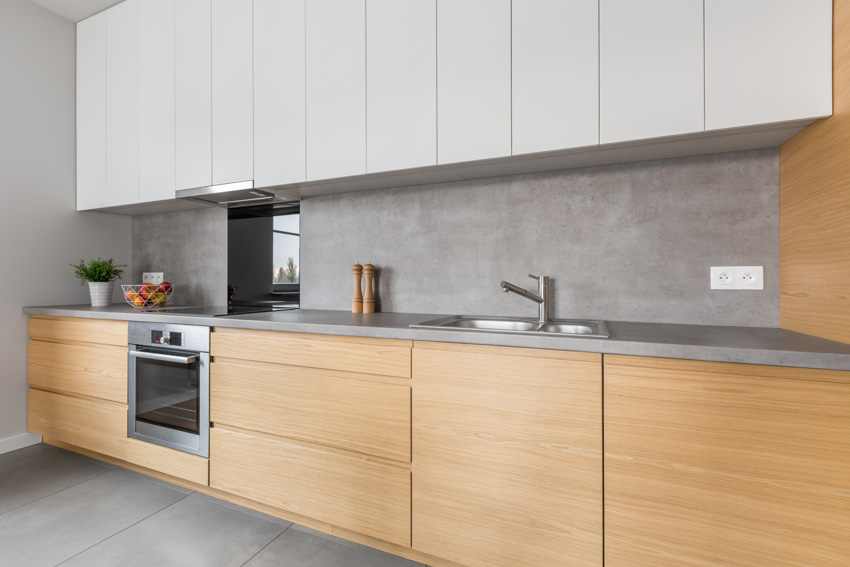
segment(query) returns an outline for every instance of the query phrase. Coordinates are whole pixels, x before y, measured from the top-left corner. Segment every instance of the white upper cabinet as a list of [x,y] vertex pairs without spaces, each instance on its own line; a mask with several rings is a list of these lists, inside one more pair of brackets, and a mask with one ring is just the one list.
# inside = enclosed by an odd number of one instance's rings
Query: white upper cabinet
[[76,69],[77,73],[76,96],[77,112],[76,129],[77,151],[77,210],[84,210],[105,207],[107,203],[106,190],[106,13],[102,12],[77,24],[77,38]]
[[650,2],[631,0],[600,0],[600,135],[602,144],[704,131],[703,0],[654,0]]
[[175,0],[143,0],[139,5],[139,187],[141,202],[171,199],[175,197],[176,182],[175,173],[175,53],[174,19]]
[[365,0],[306,0],[306,136],[307,180],[323,179],[362,174],[366,172],[366,55]]
[[306,135],[305,70],[305,0],[254,0],[253,12],[254,20],[253,40],[254,44],[254,178],[256,186],[261,187],[304,181],[306,177],[306,163],[305,140]]
[[212,87],[211,24],[211,0],[175,0],[175,41],[176,89],[175,93],[176,107],[176,168],[177,190],[212,185]]
[[507,156],[511,155],[511,0],[438,0],[437,18],[438,104],[438,163],[442,164]]
[[252,0],[212,0],[212,184],[222,184],[249,180],[253,180],[253,25]]
[[832,0],[705,0],[705,25],[706,129],[711,130],[826,116],[832,114]]
[[106,12],[106,172],[107,206],[115,206],[138,203],[139,197],[139,0],[127,0]]
[[512,147],[513,155],[594,145],[599,143],[599,59],[598,55],[599,27],[599,0],[512,0]]
[[433,165],[437,164],[437,107],[436,0],[367,0],[366,8],[367,134],[367,172],[378,172]]

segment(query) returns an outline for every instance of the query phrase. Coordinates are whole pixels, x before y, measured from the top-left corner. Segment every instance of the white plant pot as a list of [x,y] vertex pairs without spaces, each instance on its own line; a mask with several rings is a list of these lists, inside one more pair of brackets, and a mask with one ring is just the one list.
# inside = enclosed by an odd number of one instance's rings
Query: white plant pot
[[92,307],[103,307],[111,305],[114,287],[114,282],[88,282],[88,286],[90,293]]

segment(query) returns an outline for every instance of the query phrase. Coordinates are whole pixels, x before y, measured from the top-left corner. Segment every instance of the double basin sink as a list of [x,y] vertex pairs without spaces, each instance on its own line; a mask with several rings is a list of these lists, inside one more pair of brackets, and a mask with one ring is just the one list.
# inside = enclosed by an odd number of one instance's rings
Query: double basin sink
[[530,319],[502,317],[468,316],[451,316],[410,325],[411,328],[438,330],[449,330],[525,334],[542,336],[547,335],[576,336],[591,338],[609,338],[610,336],[604,321],[598,320],[553,320],[543,323]]

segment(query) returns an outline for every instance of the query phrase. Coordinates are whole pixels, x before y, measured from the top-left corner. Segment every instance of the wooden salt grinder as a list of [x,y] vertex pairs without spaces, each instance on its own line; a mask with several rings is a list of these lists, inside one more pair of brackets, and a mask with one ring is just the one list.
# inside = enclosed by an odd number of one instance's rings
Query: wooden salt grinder
[[365,277],[365,281],[363,303],[363,313],[370,314],[375,312],[375,300],[373,290],[373,282],[374,266],[371,264],[367,264],[363,266],[363,270]]
[[363,266],[359,264],[355,264],[352,268],[354,277],[354,292],[352,300],[352,313],[363,313],[363,297],[361,293],[361,275],[363,271]]

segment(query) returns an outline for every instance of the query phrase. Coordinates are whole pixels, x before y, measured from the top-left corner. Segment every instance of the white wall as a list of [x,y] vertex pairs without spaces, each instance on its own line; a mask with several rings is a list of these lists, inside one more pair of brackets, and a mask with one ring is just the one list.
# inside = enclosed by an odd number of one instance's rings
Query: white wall
[[75,25],[25,0],[0,0],[0,184],[0,361],[0,453],[31,443],[34,437],[26,435],[26,318],[20,309],[27,305],[76,304],[88,302],[87,289],[78,285],[68,264],[93,257],[113,257],[121,264],[131,264],[131,226],[129,217],[99,213],[75,213]]

